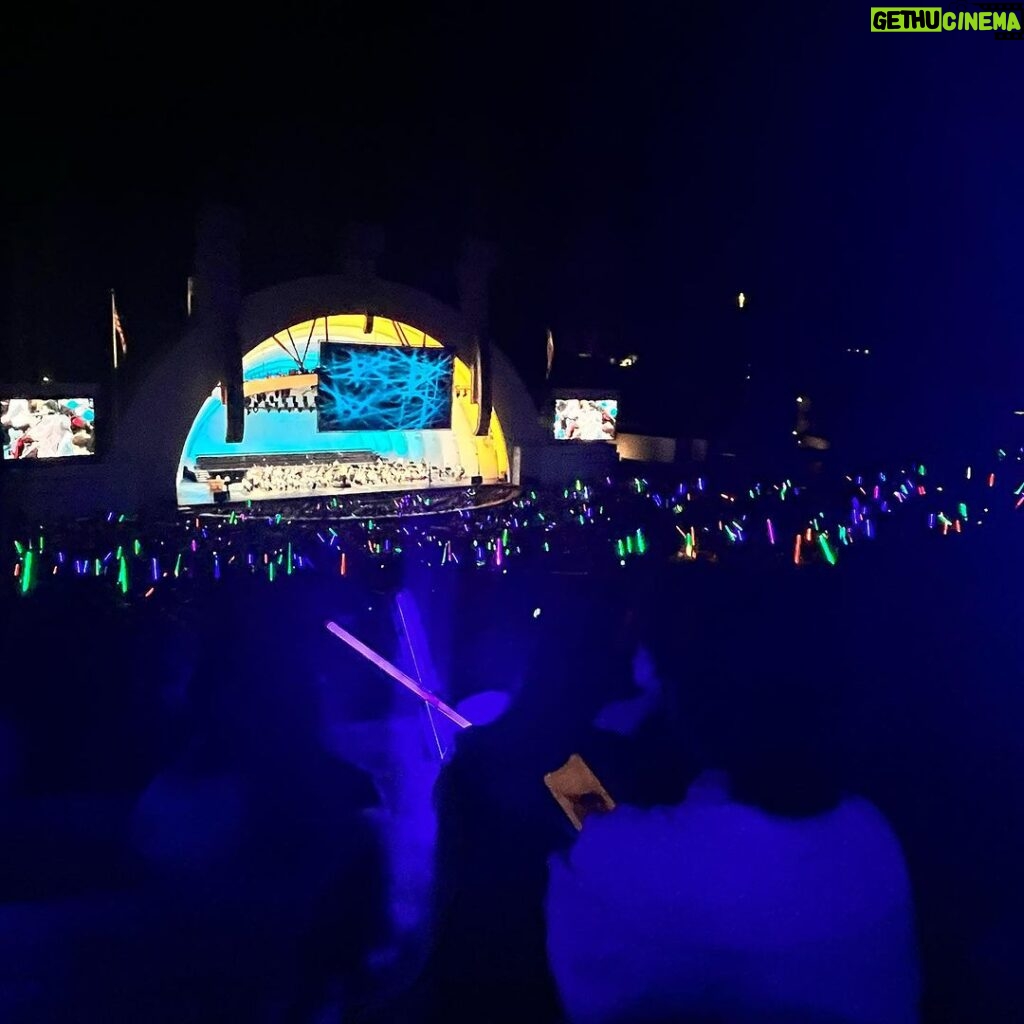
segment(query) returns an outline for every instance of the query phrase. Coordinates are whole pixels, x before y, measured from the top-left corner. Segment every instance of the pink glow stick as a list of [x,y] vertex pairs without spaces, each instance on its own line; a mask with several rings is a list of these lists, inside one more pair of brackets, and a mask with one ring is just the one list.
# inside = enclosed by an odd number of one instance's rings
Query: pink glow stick
[[325,624],[327,630],[412,692],[423,701],[448,718],[459,727],[465,729],[473,724],[452,709],[431,692],[423,688],[406,674],[335,623],[330,621]]

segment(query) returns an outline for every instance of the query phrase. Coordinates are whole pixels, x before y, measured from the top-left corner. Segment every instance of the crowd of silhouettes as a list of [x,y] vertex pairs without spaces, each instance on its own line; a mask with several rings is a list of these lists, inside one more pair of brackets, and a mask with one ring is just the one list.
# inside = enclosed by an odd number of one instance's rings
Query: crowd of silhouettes
[[[1004,548],[981,545],[938,564],[931,549],[875,549],[855,565],[760,572],[691,564],[641,576],[495,578],[500,600],[466,576],[464,606],[491,620],[485,645],[434,629],[431,642],[450,645],[445,697],[468,708],[482,691],[503,691],[508,708],[464,731],[429,719],[411,695],[322,630],[330,609],[390,659],[410,664],[391,613],[395,588],[374,591],[349,581],[271,588],[256,582],[214,588],[176,605],[71,604],[65,592],[3,590],[0,784],[6,841],[0,884],[0,1015],[5,1021],[502,1022],[907,1022],[1012,1019],[1024,933],[1013,866],[1024,848],[1023,751],[1012,600],[999,597],[1013,576]],[[617,805],[575,828],[543,782],[573,754],[581,755]],[[437,597],[419,580],[412,589],[425,607]]]

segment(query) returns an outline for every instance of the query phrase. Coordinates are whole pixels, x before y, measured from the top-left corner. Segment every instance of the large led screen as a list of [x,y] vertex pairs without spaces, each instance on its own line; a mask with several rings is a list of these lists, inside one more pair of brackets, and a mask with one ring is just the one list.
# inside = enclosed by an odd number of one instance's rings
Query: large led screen
[[3,461],[49,459],[93,455],[95,451],[94,398],[0,398],[0,431]]
[[425,348],[328,343],[321,345],[317,399],[318,430],[322,432],[380,430],[386,431],[451,429],[453,356],[442,348]]
[[618,400],[612,399],[558,398],[555,403],[554,426],[554,436],[555,440],[610,441],[615,439],[618,410]]

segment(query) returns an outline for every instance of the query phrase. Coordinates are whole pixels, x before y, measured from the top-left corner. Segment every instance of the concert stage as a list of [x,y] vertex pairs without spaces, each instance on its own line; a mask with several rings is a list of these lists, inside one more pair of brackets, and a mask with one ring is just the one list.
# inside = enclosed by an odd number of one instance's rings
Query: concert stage
[[[33,399],[82,400],[95,417],[74,441],[90,458],[27,458],[0,463],[0,491],[11,518],[41,521],[121,513],[162,519],[178,510],[192,516],[208,511],[298,509],[295,516],[325,518],[422,514],[478,508],[511,499],[523,484],[564,486],[575,478],[607,478],[614,472],[617,401],[605,395],[562,399],[562,416],[539,408],[511,363],[487,336],[486,313],[475,300],[451,306],[421,292],[362,271],[290,281],[246,296],[235,295],[241,260],[231,241],[218,236],[200,243],[194,302],[183,336],[126,388],[118,374],[104,386],[30,385],[0,389],[19,408]],[[11,453],[35,452],[28,429],[11,413]],[[599,430],[588,432],[586,413],[600,410]]]

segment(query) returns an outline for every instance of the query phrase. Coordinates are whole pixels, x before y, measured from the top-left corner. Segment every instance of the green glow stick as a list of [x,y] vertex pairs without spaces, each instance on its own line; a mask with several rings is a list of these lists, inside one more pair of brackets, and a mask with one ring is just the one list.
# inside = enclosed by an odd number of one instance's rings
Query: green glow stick
[[819,534],[818,539],[819,543],[826,558],[830,565],[836,565],[836,558],[823,534]]
[[25,553],[22,565],[21,590],[22,595],[28,593],[31,586],[34,567],[34,553],[30,550]]

